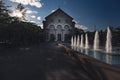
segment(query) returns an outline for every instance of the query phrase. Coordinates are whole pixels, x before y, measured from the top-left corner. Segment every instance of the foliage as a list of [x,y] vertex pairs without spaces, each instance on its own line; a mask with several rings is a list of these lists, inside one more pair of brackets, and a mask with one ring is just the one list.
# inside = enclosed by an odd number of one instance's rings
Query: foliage
[[10,21],[10,17],[8,13],[9,11],[7,8],[10,6],[4,6],[6,5],[2,2],[4,1],[0,1],[0,23],[8,23]]
[[[41,28],[39,28],[41,27],[36,25],[36,24],[28,22],[24,22],[17,19],[19,18],[13,17],[11,17],[8,15],[9,11],[5,5],[4,7],[4,5],[1,1],[0,3],[0,47],[11,47],[26,46],[36,44],[37,44],[42,41],[43,41],[43,32]],[[24,9],[24,7],[20,5],[19,6],[18,4],[17,9],[21,9],[20,10]]]
[[25,5],[22,5],[21,3],[17,5],[16,10],[18,10],[22,15],[22,17],[17,19],[22,20],[26,21],[25,16],[26,18],[26,10],[24,6]]

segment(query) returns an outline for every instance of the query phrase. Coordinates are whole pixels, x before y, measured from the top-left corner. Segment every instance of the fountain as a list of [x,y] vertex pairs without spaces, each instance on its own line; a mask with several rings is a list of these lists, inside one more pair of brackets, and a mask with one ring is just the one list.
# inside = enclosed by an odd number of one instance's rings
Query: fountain
[[78,34],[77,39],[76,50],[79,51],[79,49],[80,47],[79,48],[80,42],[79,38],[80,39]]
[[[89,49],[86,49],[85,52],[86,55],[88,55],[89,51]],[[82,49],[81,51],[83,52]]]
[[83,48],[84,47],[83,40],[83,35],[81,35],[81,40],[80,47]]
[[94,41],[94,46],[93,46],[95,51],[99,50],[99,36],[98,31],[96,31]]
[[79,34],[77,37],[77,46],[78,48],[80,43],[78,42],[80,42],[79,38]]
[[85,39],[85,48],[88,49],[89,47],[88,36],[86,32]]
[[[88,34],[85,34],[85,45],[84,47],[84,42],[83,33],[81,36],[77,35],[78,36],[74,35],[72,38],[71,36],[71,45],[72,49],[79,52],[83,54],[90,55],[88,56],[94,57],[94,58],[106,63],[114,65],[120,65],[120,58],[119,54],[118,54],[118,56],[116,56],[117,54],[118,53],[120,52],[118,52],[112,51],[111,37],[112,39],[110,28],[109,30],[109,26],[107,29],[106,44],[105,49],[104,49],[102,46],[100,50],[99,43],[99,32],[97,31],[96,30],[94,40],[93,49],[90,49],[88,39]],[[110,52],[115,53],[116,53],[116,54],[105,54],[105,53],[112,53]],[[106,52],[104,50],[106,49]]]
[[112,57],[110,55],[106,55],[106,63],[111,64]]
[[72,35],[71,40],[71,47],[73,50],[74,41],[72,40],[74,40]]
[[73,46],[76,47],[76,36],[75,34],[73,42]]
[[105,46],[106,50],[106,53],[111,53],[112,51],[112,46],[111,41],[112,37],[111,32],[109,27],[108,26],[107,30],[106,43],[106,48]]
[[71,38],[71,46],[73,46],[73,35]]

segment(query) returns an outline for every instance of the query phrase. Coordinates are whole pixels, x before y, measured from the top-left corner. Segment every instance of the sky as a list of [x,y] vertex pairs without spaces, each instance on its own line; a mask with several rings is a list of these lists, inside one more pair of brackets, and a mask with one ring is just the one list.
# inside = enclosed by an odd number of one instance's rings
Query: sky
[[[31,22],[34,22],[39,25],[42,25],[42,21],[46,19],[43,19],[50,14],[55,10],[59,8],[60,8],[65,12],[72,17],[73,17],[74,21],[80,26],[77,26],[91,31],[95,29],[95,25],[97,30],[106,29],[109,25],[114,26],[120,26],[120,0],[4,0],[5,3],[10,6],[13,11],[13,14],[12,12],[11,16],[15,16],[17,12],[19,13],[20,12],[15,10],[16,5],[19,3],[23,4],[27,10],[26,13],[27,20]],[[19,14],[19,18],[21,15]]]

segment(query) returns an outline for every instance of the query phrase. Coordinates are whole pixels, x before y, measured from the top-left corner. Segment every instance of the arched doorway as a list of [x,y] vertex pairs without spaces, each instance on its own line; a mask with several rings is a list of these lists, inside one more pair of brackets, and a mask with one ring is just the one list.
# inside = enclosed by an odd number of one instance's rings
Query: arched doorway
[[54,41],[55,39],[55,38],[54,34],[50,34],[50,41]]
[[61,34],[58,34],[58,41],[61,41]]
[[65,41],[69,41],[68,40],[69,35],[67,34],[65,34]]
[[66,26],[65,24],[64,29],[69,30],[69,26],[67,24]]
[[50,25],[49,28],[50,40],[50,41],[54,41],[55,39],[55,26],[54,25]]

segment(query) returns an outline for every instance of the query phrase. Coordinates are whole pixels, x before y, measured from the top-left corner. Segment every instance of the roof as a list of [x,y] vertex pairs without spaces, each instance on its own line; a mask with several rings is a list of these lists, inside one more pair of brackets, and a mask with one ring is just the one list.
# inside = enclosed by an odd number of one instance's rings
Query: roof
[[69,17],[69,18],[74,19],[62,10],[63,9],[58,8],[57,10],[45,17],[45,19],[46,19],[53,15],[57,13],[62,13]]

